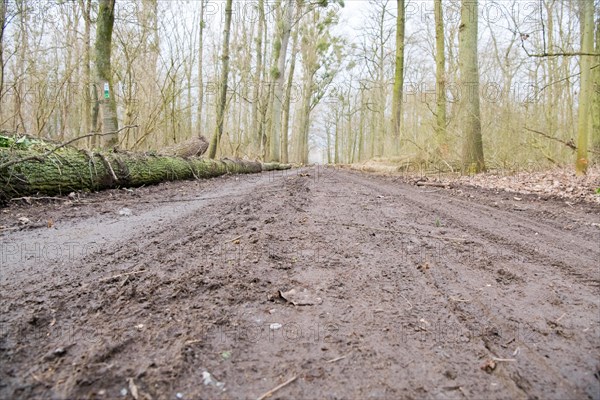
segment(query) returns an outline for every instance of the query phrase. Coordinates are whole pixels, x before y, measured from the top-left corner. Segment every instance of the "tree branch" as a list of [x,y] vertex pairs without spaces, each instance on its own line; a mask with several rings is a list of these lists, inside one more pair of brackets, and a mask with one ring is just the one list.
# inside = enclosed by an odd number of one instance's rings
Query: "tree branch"
[[549,57],[559,57],[563,56],[567,57],[574,56],[600,56],[600,53],[575,52],[568,52],[550,53],[532,54],[526,52],[529,57],[536,57],[540,58]]
[[[524,129],[530,132],[538,134],[548,139],[556,141],[563,144],[571,149],[571,150],[576,151],[577,147],[572,140],[568,141],[564,141],[560,139],[554,137],[542,132],[532,129],[525,127],[524,128]],[[600,154],[600,152],[594,150],[588,149],[588,152],[591,153],[596,154]]]
[[41,155],[31,156],[26,157],[18,160],[12,160],[0,165],[0,170],[3,170],[10,166],[27,161],[34,160],[41,161],[58,150],[67,146],[79,140],[90,137],[97,136],[102,136],[116,134],[126,129],[138,127],[140,125],[129,125],[121,128],[117,130],[112,132],[102,133],[92,133],[75,138],[57,146]]

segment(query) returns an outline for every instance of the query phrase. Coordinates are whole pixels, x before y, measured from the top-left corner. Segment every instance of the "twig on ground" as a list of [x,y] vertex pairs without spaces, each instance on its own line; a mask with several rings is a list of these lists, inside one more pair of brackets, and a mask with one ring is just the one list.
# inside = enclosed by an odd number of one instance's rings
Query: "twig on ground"
[[492,360],[496,362],[515,362],[518,360],[514,359],[506,359],[502,358],[492,357]]
[[229,240],[224,241],[224,243],[236,242],[234,241],[241,239],[242,237],[243,236],[238,236],[234,238]]
[[265,393],[256,399],[259,400],[263,400],[271,396],[277,391],[288,385],[296,380],[298,376],[294,376],[294,377],[281,384]]
[[555,320],[555,323],[558,324],[560,320],[566,316],[566,313],[563,313],[560,317]]
[[462,299],[457,297],[452,297],[451,295],[450,300],[457,302],[470,302],[471,300]]
[[407,302],[409,306],[408,310],[411,310],[413,307],[412,303],[404,296],[400,293],[398,293],[401,298],[402,296],[402,300],[403,299]]
[[328,363],[333,363],[341,360],[347,358],[349,354],[345,354],[347,355],[342,356],[326,361]]
[[435,187],[444,188],[452,186],[449,183],[435,182],[422,181],[418,181],[417,183],[416,181],[416,186],[420,186]]
[[108,277],[102,279],[101,278],[99,282],[103,282],[110,281],[110,280],[126,276],[147,272],[147,270],[138,270],[140,271],[136,271],[125,273],[120,274]]

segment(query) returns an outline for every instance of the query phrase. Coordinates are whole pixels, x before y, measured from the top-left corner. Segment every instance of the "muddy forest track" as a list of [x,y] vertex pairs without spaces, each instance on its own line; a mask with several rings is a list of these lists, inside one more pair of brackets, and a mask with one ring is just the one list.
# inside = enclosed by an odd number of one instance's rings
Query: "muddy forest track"
[[[434,195],[436,202],[432,204],[431,194],[419,195],[412,188],[408,190],[404,187],[385,190],[360,178],[356,182],[372,187],[381,194],[401,196],[400,201],[408,203],[425,212],[427,216],[436,215],[454,228],[467,233],[473,244],[476,240],[486,247],[478,252],[485,254],[483,269],[500,275],[500,279],[488,278],[488,282],[524,279],[502,267],[501,252],[494,254],[494,247],[503,246],[504,258],[518,259],[521,254],[533,260],[525,265],[513,263],[512,270],[532,280],[537,280],[538,275],[552,275],[566,272],[568,276],[563,283],[575,278],[585,284],[591,284],[591,288],[569,286],[569,291],[580,293],[587,292],[585,296],[593,299],[598,296],[598,266],[600,237],[593,235],[591,241],[580,235],[557,234],[556,229],[522,217],[511,218],[510,214],[457,199],[450,199],[446,196]],[[542,328],[535,328],[536,316],[529,320],[523,321],[522,326],[516,326],[516,333],[529,335],[518,350],[526,348],[536,363],[527,367],[529,374],[536,369],[539,376],[552,375],[559,386],[568,390],[557,397],[584,396],[557,372],[551,362],[538,355],[539,344],[534,338],[534,333],[546,336],[553,328],[561,335],[565,334],[551,318],[541,319]],[[495,296],[487,301],[470,298],[469,302],[472,308],[468,314],[474,322],[488,321],[490,331],[496,336],[502,337],[501,333],[515,332],[514,322],[502,322],[503,317],[510,320],[515,308],[519,308],[519,301],[510,296]],[[459,264],[460,270],[454,269],[452,263],[463,261],[452,256],[457,252],[448,251],[441,246],[430,252],[431,261],[438,265],[432,268],[433,284],[442,294],[454,289],[452,282],[459,282],[458,289],[471,286],[473,282],[460,275],[469,274],[464,268],[465,263]],[[532,384],[514,369],[509,375],[526,395]],[[500,341],[500,346],[493,346],[488,338],[483,337],[485,345],[490,351],[503,352],[507,346]],[[588,342],[593,352],[596,337],[592,336],[576,338]],[[548,255],[548,246],[553,246],[563,251],[557,256]],[[538,292],[552,291],[554,284],[547,288],[537,287]],[[532,303],[522,305],[523,309],[540,306]],[[559,261],[560,257],[574,263],[572,269],[567,262]],[[482,260],[471,260],[470,266],[478,265]],[[573,245],[572,251],[564,250],[565,244]],[[532,329],[531,333],[517,331],[521,328]],[[462,314],[466,307],[458,306],[458,312]],[[591,326],[579,326],[586,333]],[[481,283],[481,276],[470,280]],[[535,242],[527,240],[535,236]],[[492,243],[481,243],[482,239]],[[558,267],[562,271],[552,271]]]
[[[0,398],[113,398],[131,395],[132,381],[140,398],[228,399],[254,398],[296,376],[272,398],[309,399],[422,399],[517,398],[600,399],[600,229],[590,223],[600,223],[599,207],[531,199],[512,209],[512,195],[467,189],[434,191],[402,184],[393,179],[329,169],[312,168],[240,178],[232,177],[155,188],[144,195],[119,200],[118,207],[126,206],[134,212],[130,217],[107,211],[112,193],[103,194],[106,204],[89,206],[80,218],[69,217],[70,209],[43,205],[31,207],[30,217],[53,215],[56,227],[4,233],[0,238],[3,250],[0,280]],[[279,295],[294,288],[308,304],[295,306]],[[50,244],[62,252],[58,258],[43,251]]]

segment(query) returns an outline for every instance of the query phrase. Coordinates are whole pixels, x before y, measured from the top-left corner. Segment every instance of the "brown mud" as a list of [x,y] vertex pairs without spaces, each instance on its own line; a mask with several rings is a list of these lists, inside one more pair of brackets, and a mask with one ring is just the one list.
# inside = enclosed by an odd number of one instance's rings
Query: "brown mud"
[[600,205],[582,202],[572,204],[525,194],[516,201],[514,193],[459,187],[450,189],[412,186],[395,179],[332,169],[311,168],[192,182],[179,182],[128,191],[116,190],[59,200],[15,202],[0,212],[0,363],[0,398],[54,398],[223,399],[256,398],[295,377],[269,398],[302,399],[529,399],[600,399]]

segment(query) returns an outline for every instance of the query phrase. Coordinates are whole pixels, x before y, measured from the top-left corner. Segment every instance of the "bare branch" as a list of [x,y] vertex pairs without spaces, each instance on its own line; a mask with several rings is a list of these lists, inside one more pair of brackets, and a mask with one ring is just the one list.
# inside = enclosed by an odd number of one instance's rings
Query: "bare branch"
[[[576,151],[577,147],[574,143],[572,139],[569,141],[565,141],[554,137],[542,132],[532,129],[525,127],[524,128],[524,129],[530,132],[538,134],[546,138],[563,144],[571,149],[571,150]],[[593,150],[588,149],[588,152],[591,153],[596,154],[600,154],[600,152]]]

